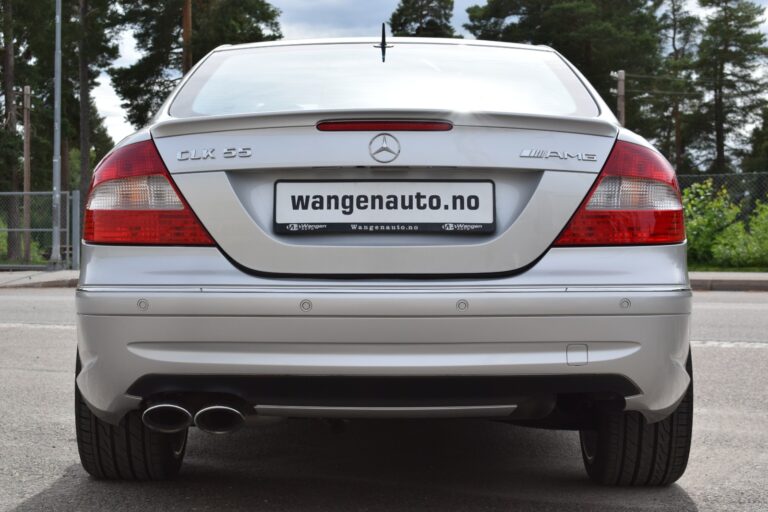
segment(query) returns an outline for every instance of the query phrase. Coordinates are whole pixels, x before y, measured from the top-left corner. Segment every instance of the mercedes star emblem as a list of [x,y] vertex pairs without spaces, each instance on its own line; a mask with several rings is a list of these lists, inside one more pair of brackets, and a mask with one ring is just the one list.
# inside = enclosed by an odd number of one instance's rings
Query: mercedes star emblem
[[395,160],[400,155],[400,143],[394,136],[388,133],[382,133],[375,136],[369,143],[369,151],[372,158],[378,162],[383,163],[389,163]]

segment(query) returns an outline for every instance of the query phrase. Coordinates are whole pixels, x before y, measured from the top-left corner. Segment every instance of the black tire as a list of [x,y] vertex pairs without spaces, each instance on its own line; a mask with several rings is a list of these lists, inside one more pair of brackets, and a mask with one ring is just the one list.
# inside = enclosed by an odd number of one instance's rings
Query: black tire
[[[178,474],[184,457],[187,437],[187,430],[174,434],[163,434],[149,430],[142,422],[138,411],[132,411],[125,416],[119,425],[115,426],[101,420],[89,410],[75,383],[75,406],[76,434],[79,454],[82,466],[95,479],[144,481],[170,479]],[[78,359],[77,374],[80,365]]]
[[691,447],[693,408],[693,374],[690,354],[686,366],[691,379],[691,383],[682,401],[671,415],[656,423],[649,424],[639,412],[610,412],[599,415],[597,430],[580,431],[582,455],[588,475],[594,481],[603,485],[624,486],[664,486],[672,484],[682,476],[686,468]]

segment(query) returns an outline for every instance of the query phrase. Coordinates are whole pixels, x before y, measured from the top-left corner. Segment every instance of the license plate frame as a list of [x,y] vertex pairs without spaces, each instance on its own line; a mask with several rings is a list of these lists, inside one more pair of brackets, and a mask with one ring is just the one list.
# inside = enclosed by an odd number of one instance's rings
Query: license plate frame
[[[345,179],[288,180],[282,179],[275,181],[273,188],[273,228],[276,233],[287,235],[314,234],[410,234],[487,235],[496,232],[496,196],[495,183],[489,179]],[[431,194],[422,194],[427,204],[428,208],[396,208],[393,220],[354,220],[361,217],[356,207],[359,196],[366,196],[370,200],[379,195],[388,198],[396,196],[398,206],[405,206],[407,200],[398,198],[406,191],[412,200],[411,205],[424,204],[424,200],[419,202],[414,189],[420,186],[425,190],[433,189]],[[341,197],[347,195],[353,194],[353,212],[345,219],[340,211],[328,214],[328,219],[319,218],[312,220],[306,218],[305,211],[318,211],[311,208],[311,201],[318,196],[328,201],[328,207],[341,205]],[[285,195],[280,192],[281,186],[293,187],[304,186],[308,190],[301,193],[304,198],[309,198],[305,208],[297,210],[295,195],[290,198],[289,214],[282,205]],[[389,194],[375,194],[374,185],[380,185],[381,189],[390,188]],[[469,209],[470,196],[476,198],[477,208]],[[435,205],[433,196],[438,196],[440,200],[439,208],[430,208]],[[361,209],[381,212],[393,210],[384,208]],[[470,212],[465,221],[458,220],[461,213]],[[360,189],[371,188],[369,192],[351,191],[356,186]],[[416,212],[415,219],[403,220],[412,212]],[[338,204],[331,201],[330,195],[339,196]],[[331,187],[341,189],[334,194],[330,194]],[[443,220],[436,220],[440,212],[446,216]],[[454,209],[460,202],[465,208]],[[444,202],[446,195],[450,196],[450,202]],[[318,186],[315,191],[310,190],[313,184]],[[463,202],[456,200],[457,196],[464,198]],[[447,188],[455,191],[449,194]],[[359,214],[354,218],[350,217],[355,213]],[[470,188],[469,192],[460,188]]]

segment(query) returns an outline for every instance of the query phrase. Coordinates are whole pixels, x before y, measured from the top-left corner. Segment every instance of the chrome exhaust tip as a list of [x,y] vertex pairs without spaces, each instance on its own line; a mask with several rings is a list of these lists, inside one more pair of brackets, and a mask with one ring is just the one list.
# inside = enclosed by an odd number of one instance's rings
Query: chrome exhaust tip
[[142,422],[149,428],[157,432],[170,434],[182,431],[192,425],[192,415],[187,409],[179,405],[170,403],[162,403],[153,405],[145,409],[142,415]]
[[245,417],[240,411],[232,407],[220,405],[217,405],[204,408],[197,412],[194,418],[195,425],[202,431],[213,434],[225,434],[230,433],[240,428],[245,423]]

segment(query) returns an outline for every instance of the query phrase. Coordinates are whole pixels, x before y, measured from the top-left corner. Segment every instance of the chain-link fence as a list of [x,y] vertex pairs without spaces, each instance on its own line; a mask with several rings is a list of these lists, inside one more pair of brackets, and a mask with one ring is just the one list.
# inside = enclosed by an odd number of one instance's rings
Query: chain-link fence
[[[46,268],[52,265],[53,239],[53,192],[0,192],[0,269],[21,269]],[[80,207],[79,191],[60,193],[60,210],[61,214],[60,229],[60,262],[57,266],[65,268],[79,268],[79,259],[80,219],[79,215]]]
[[768,172],[764,173],[745,173],[678,175],[678,179],[681,189],[685,189],[696,183],[702,183],[711,179],[715,192],[725,188],[732,202],[741,206],[743,216],[748,217],[753,211],[757,200],[768,203]]

